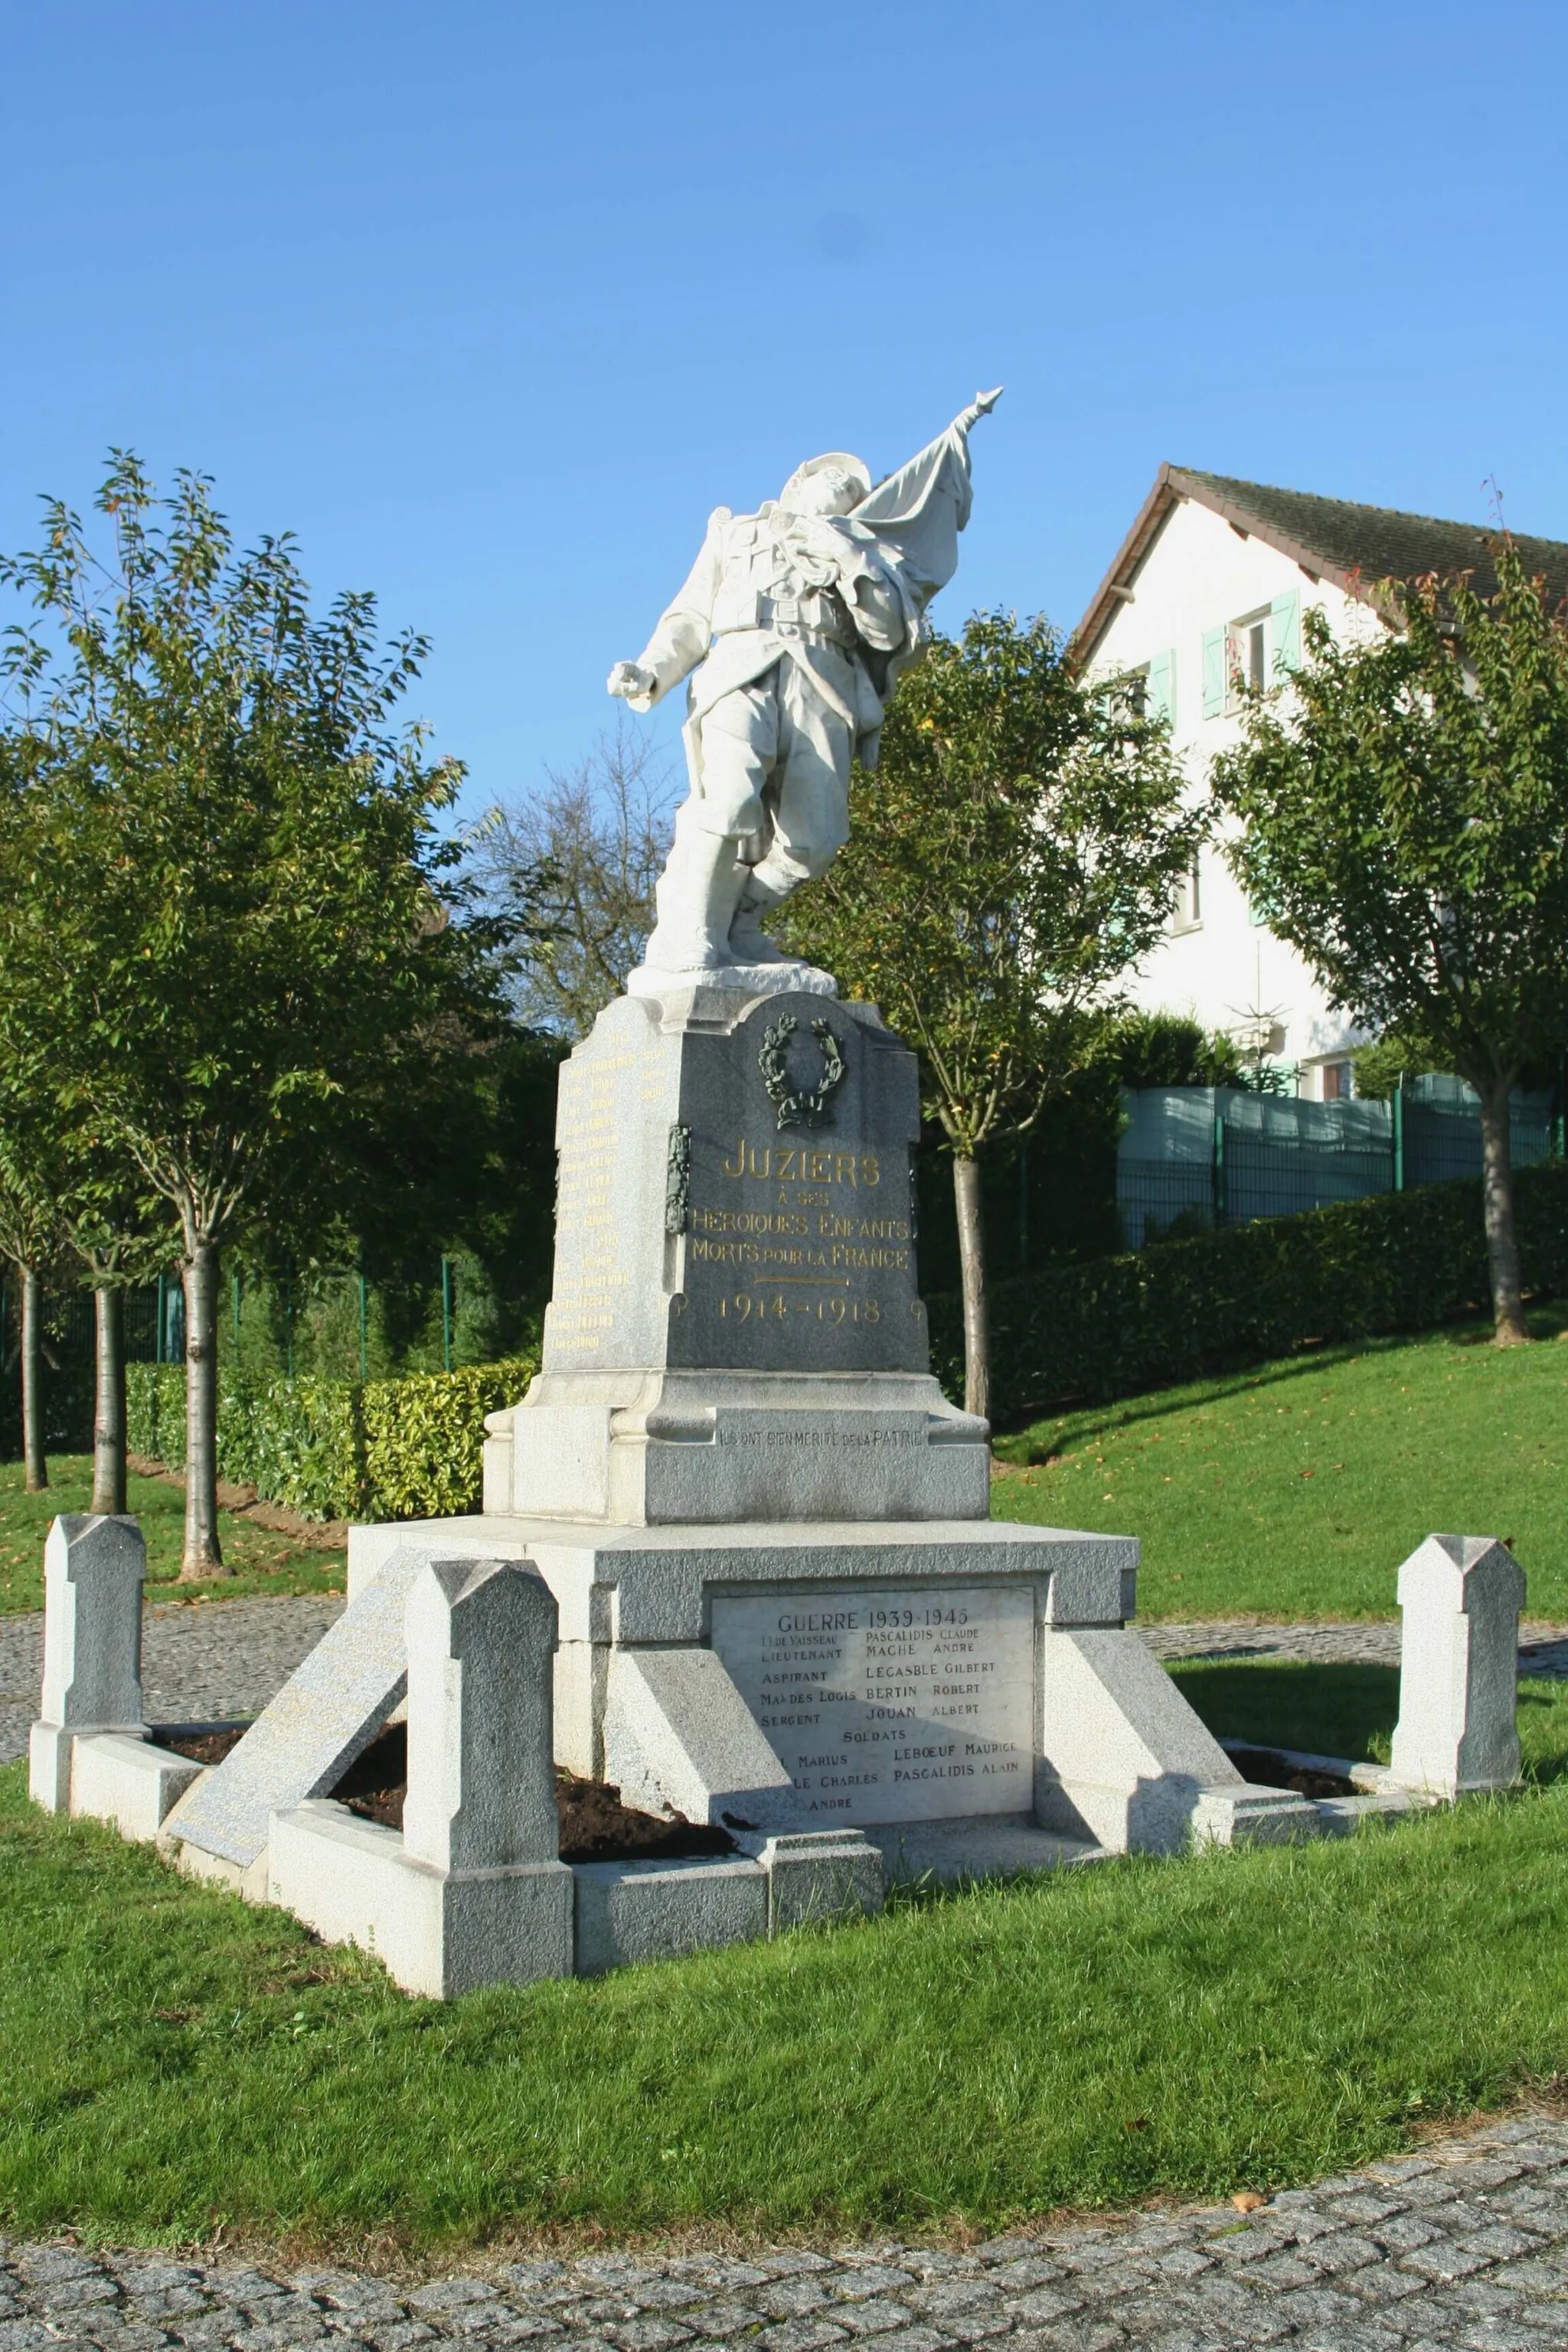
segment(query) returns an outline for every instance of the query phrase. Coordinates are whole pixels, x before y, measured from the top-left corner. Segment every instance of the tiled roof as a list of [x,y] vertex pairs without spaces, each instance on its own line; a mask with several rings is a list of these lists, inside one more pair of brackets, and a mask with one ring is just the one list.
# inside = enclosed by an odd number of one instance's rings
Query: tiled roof
[[[1498,525],[1453,521],[1258,484],[1188,468],[1174,468],[1176,478],[1204,485],[1228,506],[1247,511],[1344,572],[1358,572],[1368,586],[1384,578],[1409,579],[1424,573],[1470,570],[1479,593],[1491,594],[1498,583],[1487,543],[1498,532]],[[1568,543],[1512,534],[1528,572],[1543,575],[1553,595],[1568,593]]]
[[[1131,593],[1138,571],[1172,511],[1184,499],[1192,499],[1352,594],[1360,594],[1394,617],[1375,593],[1381,581],[1468,570],[1480,594],[1490,594],[1498,583],[1488,543],[1496,526],[1447,520],[1344,501],[1173,466],[1162,465],[1151,492],[1074,635],[1074,658],[1087,664],[1123,599]],[[1568,597],[1568,543],[1512,534],[1529,572],[1543,576],[1550,597]]]

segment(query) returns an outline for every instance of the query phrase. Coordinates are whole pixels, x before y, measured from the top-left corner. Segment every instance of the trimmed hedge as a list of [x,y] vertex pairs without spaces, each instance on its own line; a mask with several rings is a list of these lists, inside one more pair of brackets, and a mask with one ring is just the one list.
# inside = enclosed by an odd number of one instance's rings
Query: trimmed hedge
[[[1308,1342],[1352,1340],[1381,1333],[1426,1328],[1489,1305],[1489,1294],[1479,1181],[1466,1181],[1367,1199],[1152,1245],[1142,1251],[1001,1282],[990,1292],[993,1411],[1000,1422],[1068,1402],[1096,1402],[1160,1387],[1288,1353]],[[1524,1286],[1537,1295],[1568,1290],[1568,1166],[1552,1161],[1516,1172],[1516,1215]],[[950,1294],[929,1300],[933,1367],[950,1393],[963,1396],[962,1303]]]
[[517,1360],[510,1363],[408,1376],[399,1380],[370,1383],[363,1390],[364,1479],[371,1506],[363,1517],[394,1519],[452,1515],[479,1507],[485,1415],[519,1402],[539,1367],[534,1360]]
[[[217,1438],[219,1475],[307,1517],[386,1520],[452,1515],[479,1507],[485,1415],[520,1400],[538,1367],[534,1359],[521,1358],[495,1364],[363,1383],[311,1377],[253,1383],[220,1377]],[[184,1367],[139,1364],[127,1368],[127,1421],[129,1451],[182,1470],[185,1459]]]

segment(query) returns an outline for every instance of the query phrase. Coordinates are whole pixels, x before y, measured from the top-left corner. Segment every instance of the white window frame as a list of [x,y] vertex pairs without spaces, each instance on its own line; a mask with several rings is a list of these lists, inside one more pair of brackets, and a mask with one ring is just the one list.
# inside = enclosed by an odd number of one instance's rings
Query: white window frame
[[1184,937],[1201,930],[1204,927],[1201,865],[1199,855],[1195,852],[1191,866],[1177,883],[1173,894],[1170,928],[1173,937]]
[[[1274,622],[1271,605],[1267,604],[1226,623],[1225,650],[1226,714],[1233,714],[1243,708],[1247,696],[1255,690],[1266,690],[1273,683],[1270,666],[1273,653]],[[1253,632],[1261,631],[1261,677],[1254,677],[1248,658]]]
[[1151,664],[1146,661],[1120,671],[1108,680],[1103,691],[1108,708],[1125,698],[1131,703],[1133,716],[1140,719],[1146,715]]

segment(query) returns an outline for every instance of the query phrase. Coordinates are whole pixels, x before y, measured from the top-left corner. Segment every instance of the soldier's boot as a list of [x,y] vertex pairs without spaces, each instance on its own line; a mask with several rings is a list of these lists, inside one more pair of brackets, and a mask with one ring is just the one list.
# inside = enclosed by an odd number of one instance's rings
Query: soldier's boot
[[740,862],[737,841],[682,822],[688,812],[683,808],[677,819],[675,845],[656,889],[658,920],[647,946],[645,961],[649,968],[669,972],[716,969],[737,961],[730,934],[747,870]]
[[741,891],[741,904],[729,933],[729,943],[738,964],[793,964],[795,959],[773,941],[762,928],[762,919],[784,901],[795,887],[794,878],[774,880],[761,866],[749,866]]

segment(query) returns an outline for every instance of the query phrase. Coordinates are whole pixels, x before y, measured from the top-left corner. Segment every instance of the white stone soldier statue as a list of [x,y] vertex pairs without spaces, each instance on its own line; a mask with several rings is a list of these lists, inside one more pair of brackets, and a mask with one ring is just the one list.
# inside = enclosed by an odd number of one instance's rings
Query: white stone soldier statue
[[686,746],[691,793],[677,814],[674,846],[657,888],[658,921],[647,946],[644,986],[658,976],[787,961],[759,929],[763,918],[803,881],[823,873],[847,837],[850,761],[874,766],[885,706],[900,673],[918,658],[929,633],[925,607],[956,569],[957,538],[972,510],[968,431],[1000,394],[981,394],[938,439],[875,488],[861,460],[837,451],[810,459],[753,515],[716,509],[693,570],[637,661],[616,664],[608,690],[646,711],[689,676]]

